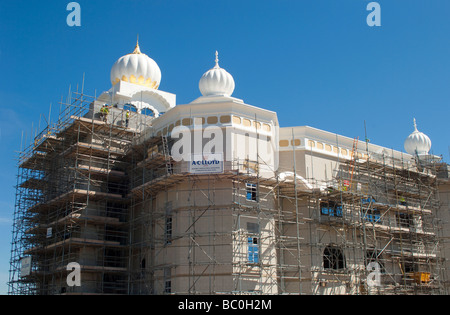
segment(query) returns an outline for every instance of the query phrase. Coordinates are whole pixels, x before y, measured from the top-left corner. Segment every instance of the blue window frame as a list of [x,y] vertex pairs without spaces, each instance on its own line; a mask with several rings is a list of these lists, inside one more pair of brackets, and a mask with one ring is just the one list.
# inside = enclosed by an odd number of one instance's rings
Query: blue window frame
[[252,201],[257,201],[257,186],[256,184],[246,183],[246,199]]
[[373,203],[377,202],[376,201],[374,198],[370,197],[366,198],[361,199],[361,202],[364,204],[368,204],[372,202]]
[[256,237],[248,237],[248,262],[251,263],[259,263],[259,251],[258,238]]
[[331,202],[323,202],[320,204],[321,214],[321,215],[335,217],[342,217],[343,215],[343,210],[342,205],[336,204],[338,203],[333,202],[329,201]]
[[370,209],[366,212],[364,209],[360,211],[362,215],[364,220],[369,222],[378,223],[381,219],[381,214],[380,210],[376,209]]
[[123,108],[125,110],[129,110],[131,112],[135,112],[135,113],[137,112],[137,108],[134,105],[130,104],[125,104]]
[[149,108],[145,108],[141,110],[141,114],[152,117],[155,117],[155,113]]

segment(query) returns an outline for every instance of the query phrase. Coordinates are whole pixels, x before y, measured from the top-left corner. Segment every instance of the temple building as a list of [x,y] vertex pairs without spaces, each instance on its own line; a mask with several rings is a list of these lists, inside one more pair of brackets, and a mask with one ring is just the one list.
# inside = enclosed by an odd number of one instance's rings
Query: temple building
[[[446,272],[450,255],[449,239],[450,197],[449,167],[441,158],[430,154],[431,141],[413,122],[414,131],[404,140],[405,153],[368,142],[307,126],[280,127],[276,112],[258,107],[233,96],[235,85],[234,77],[220,66],[218,52],[212,67],[199,80],[199,98],[187,104],[176,104],[176,95],[159,89],[162,82],[161,70],[153,59],[142,53],[138,43],[133,52],[118,59],[111,69],[111,88],[95,98],[76,91],[62,106],[58,121],[46,127],[20,155],[11,253],[10,294],[126,294],[133,295],[214,294],[446,294],[448,287]],[[70,262],[80,266],[81,285],[72,285],[68,280]]]

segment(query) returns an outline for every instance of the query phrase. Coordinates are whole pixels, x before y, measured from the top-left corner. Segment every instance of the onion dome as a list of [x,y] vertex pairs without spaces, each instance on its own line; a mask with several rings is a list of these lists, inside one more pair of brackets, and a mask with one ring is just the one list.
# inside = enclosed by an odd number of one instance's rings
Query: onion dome
[[431,148],[431,141],[429,137],[417,129],[416,119],[414,117],[414,129],[415,129],[407,138],[404,143],[404,147],[407,153],[411,154],[412,155],[427,155],[429,151]]
[[235,87],[235,83],[232,75],[228,73],[225,69],[220,68],[218,56],[218,52],[216,50],[216,63],[215,67],[211,69],[204,74],[200,80],[199,85],[200,90],[203,96],[212,96],[216,95],[227,96],[231,96],[234,91]]
[[124,56],[117,60],[111,70],[111,81],[113,85],[117,84],[120,81],[124,81],[155,89],[158,89],[161,81],[161,72],[159,67],[155,61],[140,51],[139,43],[137,43],[135,50],[130,54]]

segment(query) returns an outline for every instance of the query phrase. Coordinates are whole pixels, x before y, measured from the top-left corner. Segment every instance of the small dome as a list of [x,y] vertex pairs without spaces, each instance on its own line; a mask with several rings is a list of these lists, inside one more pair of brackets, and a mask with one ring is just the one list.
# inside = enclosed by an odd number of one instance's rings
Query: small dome
[[423,133],[419,131],[418,132],[416,121],[414,118],[414,132],[410,134],[407,138],[404,143],[404,147],[407,153],[411,154],[412,155],[427,155],[429,151],[431,148],[431,141],[429,137]]
[[203,96],[223,95],[227,96],[231,96],[234,91],[235,87],[235,83],[232,75],[228,73],[225,69],[220,68],[218,63],[219,61],[218,57],[218,53],[216,50],[216,63],[215,67],[211,69],[204,74],[200,80],[199,85],[200,90]]
[[132,53],[120,58],[113,66],[111,70],[111,82],[113,85],[117,84],[120,80],[156,89],[158,89],[161,81],[161,72],[159,67],[156,62],[145,54],[141,53],[138,42],[135,49]]

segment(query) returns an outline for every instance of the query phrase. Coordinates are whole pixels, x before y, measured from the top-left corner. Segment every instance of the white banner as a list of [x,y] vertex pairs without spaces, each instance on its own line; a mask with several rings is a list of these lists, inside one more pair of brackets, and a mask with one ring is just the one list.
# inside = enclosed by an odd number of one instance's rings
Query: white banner
[[192,159],[189,162],[190,166],[188,171],[193,174],[219,174],[224,172],[223,154],[204,154],[202,155],[192,155]]
[[21,262],[20,277],[22,277],[29,276],[31,273],[31,256],[26,257],[22,258],[20,262]]

